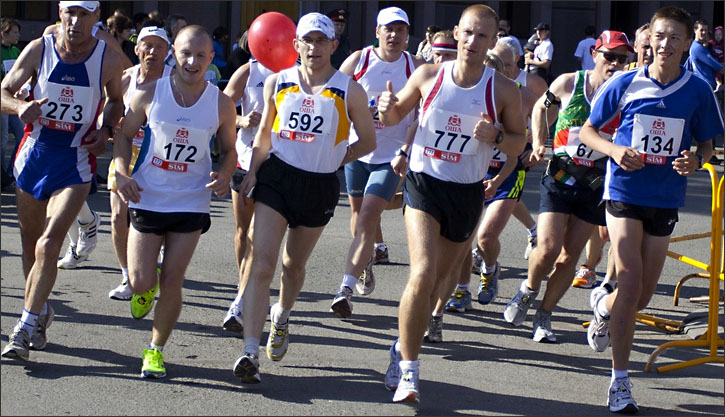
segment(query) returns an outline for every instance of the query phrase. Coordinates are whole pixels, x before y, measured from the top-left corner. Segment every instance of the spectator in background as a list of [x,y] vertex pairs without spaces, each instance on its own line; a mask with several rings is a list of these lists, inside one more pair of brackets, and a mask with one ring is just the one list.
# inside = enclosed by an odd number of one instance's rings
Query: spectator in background
[[156,10],[149,12],[148,15],[149,20],[153,20],[159,22],[161,22],[163,26],[165,24],[165,20],[162,15],[158,10]]
[[[499,34],[502,29],[504,31],[507,37],[512,39],[516,47],[518,54],[517,63],[519,58],[524,55],[524,52],[521,45],[520,41],[515,36],[511,35],[511,28],[510,21],[502,18],[499,22]],[[498,37],[501,38],[501,36]]]
[[549,38],[550,36],[550,26],[546,23],[539,23],[535,28],[537,38],[540,40],[534,51],[525,56],[525,63],[527,66],[529,72],[533,72],[541,77],[549,83],[551,80],[551,74],[550,69],[554,51],[553,45]]
[[346,33],[347,11],[343,8],[328,13],[328,17],[332,20],[335,31],[335,37],[338,41],[338,46],[331,56],[331,63],[334,68],[339,69],[342,64],[351,53],[349,38]]
[[426,30],[425,37],[419,44],[417,50],[416,55],[422,59],[427,63],[433,63],[432,39],[435,34],[441,30],[437,25],[429,25]]
[[[712,39],[709,40],[709,48],[711,53],[722,66],[724,59],[725,47],[723,39],[723,26],[717,26],[714,30]],[[723,73],[719,73],[715,75],[716,82],[718,85],[718,90],[721,89],[723,82]]]
[[[137,39],[138,35],[143,27],[144,27],[146,22],[150,20],[148,14],[142,13],[136,13],[132,18],[134,29],[132,29],[132,34],[129,40],[135,44],[137,43]],[[159,27],[163,27],[163,24],[160,24]]]
[[224,78],[229,78],[230,74],[227,74],[227,70],[228,64],[226,60],[226,56],[224,44],[228,41],[229,37],[228,30],[222,26],[217,26],[213,32],[213,48],[215,55],[212,61]]
[[[14,182],[13,167],[15,155],[19,144],[23,135],[23,124],[17,115],[10,115],[2,112],[2,122],[1,139],[0,144],[2,148],[1,156],[2,168],[2,189],[4,190]],[[2,62],[2,79],[9,72],[21,52],[15,45],[19,42],[21,25],[14,19],[8,18],[2,18],[0,21],[0,32],[2,47],[2,52],[1,56]],[[15,149],[11,155],[7,164],[5,161],[5,148],[9,140],[9,133],[13,133],[15,144]]]
[[252,56],[249,50],[248,43],[248,30],[244,30],[239,39],[237,44],[238,46],[232,53],[229,60],[229,63],[232,69],[232,75],[236,69],[247,63]]
[[[173,14],[168,16],[165,23],[165,28],[167,32],[169,40],[171,45],[173,45],[176,36],[181,28],[185,27],[187,24],[186,18],[180,15]],[[175,67],[176,61],[172,51],[170,50],[168,55],[165,61],[166,64],[172,67]],[[151,18],[151,13],[149,15]]]
[[651,64],[653,60],[653,53],[650,44],[650,38],[649,23],[645,23],[636,30],[635,35],[634,48],[637,55],[636,58],[636,62],[629,63],[628,69],[631,69]]
[[687,68],[695,73],[699,77],[708,82],[711,88],[715,90],[717,86],[715,79],[715,74],[723,71],[723,65],[716,60],[710,53],[707,47],[709,45],[707,37],[708,31],[708,24],[703,20],[697,20],[694,25],[694,32],[695,38],[690,45],[689,56],[685,64]]
[[585,38],[580,41],[575,51],[574,56],[577,58],[582,70],[592,70],[594,67],[594,63],[592,55],[596,41],[595,38],[595,27],[591,25],[587,25],[584,30]]
[[108,32],[111,34],[121,47],[124,53],[135,66],[139,61],[134,49],[135,47],[134,43],[130,41],[131,31],[134,28],[132,20],[120,13],[116,13],[107,19]]

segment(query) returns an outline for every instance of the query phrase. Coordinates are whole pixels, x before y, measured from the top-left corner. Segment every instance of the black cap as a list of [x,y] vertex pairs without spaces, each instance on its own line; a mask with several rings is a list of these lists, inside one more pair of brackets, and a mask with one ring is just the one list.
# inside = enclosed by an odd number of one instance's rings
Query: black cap
[[347,11],[343,8],[329,12],[327,15],[332,21],[346,22],[347,18]]
[[550,28],[549,24],[545,23],[541,22],[543,23],[540,23],[533,29],[538,30],[545,30],[549,31],[550,29]]

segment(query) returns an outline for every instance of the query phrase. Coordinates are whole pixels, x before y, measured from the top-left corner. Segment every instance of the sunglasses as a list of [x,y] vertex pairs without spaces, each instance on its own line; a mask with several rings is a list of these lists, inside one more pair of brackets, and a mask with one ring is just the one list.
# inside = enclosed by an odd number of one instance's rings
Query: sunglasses
[[624,64],[626,63],[628,59],[628,55],[617,54],[609,51],[599,50],[596,51],[600,53],[601,53],[607,61],[612,62],[616,61],[620,64]]

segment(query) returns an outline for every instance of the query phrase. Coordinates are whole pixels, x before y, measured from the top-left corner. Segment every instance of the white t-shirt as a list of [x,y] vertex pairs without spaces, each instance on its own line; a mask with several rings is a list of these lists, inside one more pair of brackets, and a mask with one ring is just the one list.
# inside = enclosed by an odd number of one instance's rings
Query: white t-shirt
[[592,52],[594,49],[596,42],[594,38],[589,37],[584,39],[579,42],[575,52],[574,56],[581,59],[581,70],[592,70],[594,67],[594,62],[592,56]]
[[546,39],[537,46],[534,51],[534,59],[541,62],[549,60],[552,60],[554,51],[553,45],[550,39]]

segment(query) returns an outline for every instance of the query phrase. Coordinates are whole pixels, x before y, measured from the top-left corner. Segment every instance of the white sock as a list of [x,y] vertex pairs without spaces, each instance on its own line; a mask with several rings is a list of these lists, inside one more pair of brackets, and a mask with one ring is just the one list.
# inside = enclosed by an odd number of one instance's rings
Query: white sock
[[470,284],[458,284],[456,290],[465,291],[469,291],[470,287]]
[[482,270],[484,274],[488,275],[494,273],[495,271],[496,264],[489,266],[483,260],[482,265]]
[[523,280],[521,284],[520,289],[521,291],[530,295],[534,295],[534,298],[537,294],[538,296],[538,290],[534,290],[529,288],[527,285],[527,280]]
[[158,350],[159,352],[163,352],[164,346],[160,345],[157,345],[151,342],[147,345],[147,349],[153,350],[154,349]]
[[72,247],[76,247],[79,239],[79,228],[75,223],[73,224],[72,224],[68,231],[68,236],[70,244]]
[[241,311],[243,306],[243,302],[242,295],[243,295],[242,291],[239,291],[233,302],[233,305],[237,306],[237,308]]
[[343,278],[342,284],[340,288],[341,290],[343,285],[351,289],[354,288],[358,280],[358,278],[352,275],[346,274],[343,277]]
[[611,280],[609,276],[605,276],[600,286],[601,287],[602,287],[606,284],[610,284],[609,285],[612,289],[612,290],[616,289],[617,283],[617,281],[615,280]]
[[611,382],[614,382],[615,379],[624,378],[628,377],[628,372],[625,368],[625,370],[616,370],[612,368],[612,373]]
[[129,275],[128,268],[121,268],[122,278],[123,276],[122,283],[127,283],[129,278]]
[[37,323],[38,318],[38,314],[32,313],[24,308],[23,310],[20,321],[18,324],[20,327],[25,329],[28,333],[28,334],[32,335]]
[[610,295],[606,295],[606,296],[600,298],[595,307],[599,315],[605,318],[611,317],[610,316],[611,312],[607,309],[606,304],[606,298]]
[[84,225],[88,224],[94,220],[93,212],[90,209],[87,202],[85,202],[80,210],[80,211],[78,215],[78,223]]
[[396,353],[400,354],[400,349],[401,351],[400,344],[400,339],[396,340],[395,346],[394,348]]
[[275,303],[272,307],[270,311],[270,318],[273,323],[280,324],[284,324],[288,322],[291,310],[287,310],[283,309],[280,303]]
[[531,229],[527,229],[528,231],[529,236],[536,236],[537,234],[537,224],[535,221],[534,224]]
[[410,371],[417,372],[419,367],[419,361],[417,360],[402,360],[399,362],[399,366],[402,373],[407,373],[405,372]]
[[259,356],[259,346],[260,342],[258,338],[254,338],[250,337],[244,339],[244,353],[248,353],[253,355],[255,356]]

